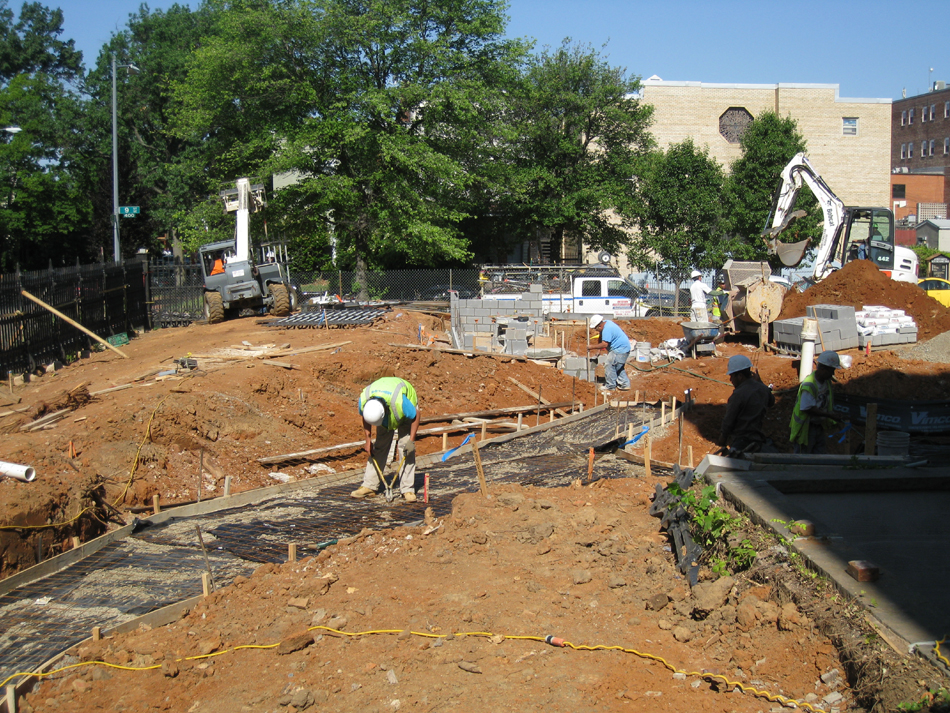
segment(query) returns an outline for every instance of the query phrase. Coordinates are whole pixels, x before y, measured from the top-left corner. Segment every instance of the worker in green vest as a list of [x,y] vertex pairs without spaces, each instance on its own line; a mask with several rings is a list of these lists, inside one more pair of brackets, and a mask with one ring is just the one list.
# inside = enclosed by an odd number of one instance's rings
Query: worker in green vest
[[[408,381],[394,377],[386,377],[377,380],[365,388],[359,398],[358,407],[362,417],[365,440],[364,448],[369,458],[361,487],[351,493],[351,497],[361,499],[376,495],[380,483],[387,485],[384,475],[393,437],[398,433],[398,448],[403,454],[398,475],[399,487],[405,501],[411,503],[417,500],[414,489],[415,471],[415,441],[420,419],[416,390]],[[376,426],[376,441],[372,442],[372,429]]]
[[835,351],[827,350],[818,355],[816,369],[804,379],[800,385],[790,424],[791,431],[790,440],[796,453],[812,454],[825,452],[824,425],[826,421],[843,421],[834,412],[834,400],[831,385],[835,370],[841,367],[839,357]]

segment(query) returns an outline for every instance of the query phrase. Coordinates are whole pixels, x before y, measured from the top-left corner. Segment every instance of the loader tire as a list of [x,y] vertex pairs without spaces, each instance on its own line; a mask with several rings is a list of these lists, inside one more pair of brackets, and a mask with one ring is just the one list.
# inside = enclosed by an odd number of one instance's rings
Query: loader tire
[[212,324],[223,322],[225,318],[225,312],[221,295],[217,292],[205,292],[204,299],[204,315],[207,323]]
[[271,313],[275,316],[281,317],[289,315],[291,311],[290,297],[285,285],[281,283],[270,284],[270,290],[273,298],[273,302],[271,306]]

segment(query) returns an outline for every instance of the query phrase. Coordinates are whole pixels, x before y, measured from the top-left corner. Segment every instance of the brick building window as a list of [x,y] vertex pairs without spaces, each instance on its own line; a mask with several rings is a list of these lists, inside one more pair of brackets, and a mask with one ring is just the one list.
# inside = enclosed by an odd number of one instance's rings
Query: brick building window
[[[903,110],[901,113],[901,126],[905,126],[907,123],[907,110]],[[950,104],[950,102],[947,103]]]
[[906,198],[906,184],[893,184],[892,190],[893,196],[892,194],[893,199],[897,200]]
[[929,155],[934,157],[935,153],[935,140],[930,140],[929,143]]
[[929,109],[929,120],[934,122],[935,118],[935,106],[936,105],[932,104]]
[[908,151],[907,156],[908,160],[913,158],[913,142],[907,144]]
[[858,118],[854,117],[843,117],[842,122],[842,131],[843,135],[858,135]]
[[914,113],[915,111],[912,107],[908,112],[908,125],[912,125],[914,122]]
[[950,101],[946,101],[948,102],[945,102],[944,113],[944,118],[950,118]]
[[927,156],[927,141],[925,140],[921,142],[921,150],[920,154],[921,158],[923,158]]
[[902,143],[901,146],[901,151],[900,158],[903,160],[907,158],[907,147],[906,143]]
[[921,109],[921,113],[920,122],[924,124],[927,120],[927,107],[922,105]]
[[945,138],[944,141],[944,148],[943,152],[945,156],[950,154],[950,138]]

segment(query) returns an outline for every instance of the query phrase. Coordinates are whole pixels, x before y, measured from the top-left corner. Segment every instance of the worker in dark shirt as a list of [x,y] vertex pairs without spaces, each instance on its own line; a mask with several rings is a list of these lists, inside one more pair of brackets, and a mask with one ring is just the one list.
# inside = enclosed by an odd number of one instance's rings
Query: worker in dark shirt
[[767,439],[762,428],[766,410],[776,402],[770,388],[764,385],[758,377],[752,373],[752,363],[749,358],[743,355],[736,355],[729,359],[727,369],[734,390],[728,401],[726,414],[721,427],[721,432],[718,443],[724,450],[728,447],[732,452],[759,452]]

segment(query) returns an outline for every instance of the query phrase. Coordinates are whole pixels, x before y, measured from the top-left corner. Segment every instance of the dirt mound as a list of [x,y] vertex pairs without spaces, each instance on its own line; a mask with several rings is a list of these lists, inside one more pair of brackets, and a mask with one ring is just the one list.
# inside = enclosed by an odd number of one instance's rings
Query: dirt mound
[[950,330],[950,310],[933,299],[915,285],[891,280],[868,260],[854,260],[829,277],[801,293],[790,293],[786,296],[779,319],[786,319],[806,315],[806,306],[820,304],[852,306],[859,310],[863,305],[880,305],[895,309],[902,309],[914,318],[919,330],[919,340],[925,340]]

